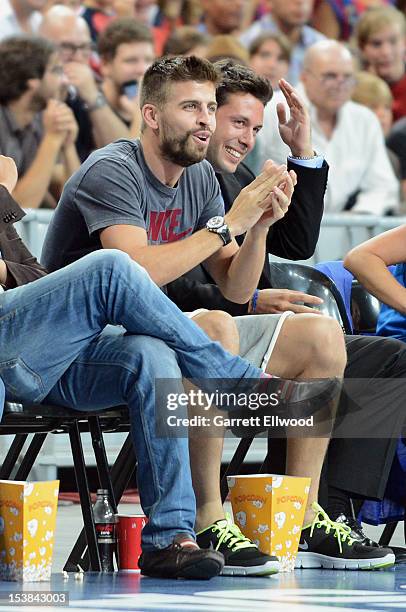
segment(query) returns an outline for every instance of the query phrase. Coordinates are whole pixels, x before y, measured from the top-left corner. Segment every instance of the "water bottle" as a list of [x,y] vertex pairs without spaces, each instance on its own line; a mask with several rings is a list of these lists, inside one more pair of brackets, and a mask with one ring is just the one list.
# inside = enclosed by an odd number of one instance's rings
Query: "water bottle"
[[114,556],[116,553],[116,524],[117,520],[114,512],[109,500],[109,492],[105,489],[97,489],[97,499],[93,509],[94,520],[97,540],[101,564],[101,571],[106,572],[110,572],[115,571],[114,564]]

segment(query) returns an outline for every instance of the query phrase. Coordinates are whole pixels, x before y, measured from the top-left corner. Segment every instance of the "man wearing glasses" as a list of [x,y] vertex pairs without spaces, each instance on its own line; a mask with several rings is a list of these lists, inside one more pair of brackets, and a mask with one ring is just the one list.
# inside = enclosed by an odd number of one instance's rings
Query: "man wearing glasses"
[[79,156],[82,162],[96,148],[104,146],[117,139],[129,136],[128,128],[119,116],[112,110],[103,94],[99,88],[90,65],[92,57],[92,44],[89,29],[85,21],[70,9],[63,6],[55,6],[46,13],[40,28],[40,35],[57,45],[60,53],[60,58],[64,67],[64,71],[69,83],[67,103],[73,111],[79,126],[79,132],[76,144]]
[[[301,89],[309,104],[312,127],[312,137],[315,150],[327,160],[330,166],[329,179],[325,199],[325,211],[334,213],[349,210],[359,213],[368,213],[380,215],[397,209],[399,201],[399,185],[393,171],[385,147],[382,131],[376,116],[368,109],[350,100],[355,83],[355,76],[353,59],[348,49],[335,41],[319,41],[309,48],[305,55],[303,71],[301,77],[303,89]],[[265,121],[264,129],[259,136],[259,154],[261,159],[285,160],[290,151],[275,131],[268,117]]]

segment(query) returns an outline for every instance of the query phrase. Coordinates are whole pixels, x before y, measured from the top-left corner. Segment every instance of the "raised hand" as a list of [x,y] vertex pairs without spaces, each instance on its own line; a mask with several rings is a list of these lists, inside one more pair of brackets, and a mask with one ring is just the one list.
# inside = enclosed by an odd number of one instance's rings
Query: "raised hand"
[[294,88],[286,80],[282,79],[279,81],[280,89],[285,97],[289,110],[290,116],[288,120],[286,106],[282,103],[277,103],[277,111],[279,123],[279,131],[282,139],[291,150],[292,155],[300,157],[312,157],[314,153],[311,140],[311,123],[309,113],[304,102]]

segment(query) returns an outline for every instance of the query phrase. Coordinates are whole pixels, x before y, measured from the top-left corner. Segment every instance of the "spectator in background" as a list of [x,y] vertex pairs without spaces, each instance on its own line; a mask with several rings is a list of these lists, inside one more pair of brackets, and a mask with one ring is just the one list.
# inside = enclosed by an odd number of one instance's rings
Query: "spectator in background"
[[163,48],[163,56],[186,56],[193,55],[204,58],[207,57],[207,49],[210,43],[210,36],[204,33],[198,31],[195,27],[188,26],[184,26],[175,30],[168,38]]
[[12,36],[20,34],[33,34],[37,32],[42,19],[41,10],[45,7],[47,0],[1,0],[2,7],[0,9],[0,40]]
[[[367,108],[350,100],[356,83],[353,58],[345,46],[335,41],[324,40],[315,44],[306,52],[302,77],[303,86],[299,89],[306,98],[309,104],[314,146],[316,151],[325,157],[331,167],[325,200],[325,211],[330,212],[339,212],[350,209],[354,212],[382,215],[390,211],[397,211],[399,203],[399,186],[387,154],[382,130],[377,117]],[[266,137],[261,140],[260,161],[270,158],[276,161],[285,160],[289,151],[277,132],[268,128]]]
[[99,35],[107,26],[110,22],[114,14],[113,10],[114,0],[85,0],[83,4],[85,8],[81,14],[88,26],[92,40],[96,43]]
[[232,59],[243,65],[248,65],[249,61],[249,56],[245,47],[232,35],[220,35],[213,37],[212,41],[208,48],[206,57],[213,63],[222,59]]
[[110,107],[104,95],[100,90],[94,74],[91,69],[89,63],[91,55],[92,45],[88,26],[82,18],[66,7],[57,5],[50,9],[44,17],[40,30],[41,35],[56,44],[59,50],[65,73],[70,85],[66,102],[73,111],[79,127],[79,132],[76,145],[81,162],[96,148],[103,146],[115,140],[129,135],[127,126]]
[[137,122],[140,126],[141,116],[139,109],[138,91],[143,75],[154,59],[153,37],[150,28],[129,18],[121,18],[113,21],[99,37],[98,49],[101,59],[101,70],[104,80],[101,89],[110,107],[130,129],[136,113],[139,117]]
[[368,107],[375,113],[381,125],[385,137],[390,133],[393,121],[393,114],[392,109],[393,97],[389,87],[384,80],[371,73],[360,71],[356,76],[356,84],[352,96],[352,100],[357,103]]
[[[361,70],[356,76],[356,85],[352,95],[352,100],[357,103],[365,106],[374,112],[380,122],[383,133],[386,139],[391,130],[393,122],[393,115],[392,108],[393,98],[389,87],[386,82],[375,75]],[[400,161],[397,155],[391,149],[387,147],[388,156],[392,164],[393,169],[398,179],[401,179]]]
[[403,197],[403,199],[406,203],[406,117],[396,122],[388,135],[386,140],[388,149],[392,151],[396,155],[399,160],[400,166],[400,175]]
[[258,75],[268,79],[271,83],[273,90],[279,89],[279,80],[287,77],[291,56],[291,46],[288,39],[284,35],[275,33],[264,33],[256,38],[251,44],[249,48],[250,62],[250,66]]
[[201,0],[201,4],[203,11],[203,20],[198,27],[200,31],[213,35],[230,34],[236,34],[241,30],[245,14],[245,6],[246,0]]
[[[74,144],[77,133],[77,126],[72,112],[67,105],[60,101],[64,81],[63,68],[60,62],[56,48],[52,43],[43,39],[19,36],[7,39],[0,44],[0,153],[15,159],[20,178],[12,194],[22,207],[36,208],[42,205],[55,206],[65,182],[80,165]],[[55,198],[51,196],[50,191],[53,183],[55,187]]]
[[268,5],[271,11],[265,15],[258,21],[251,25],[241,37],[241,40],[248,48],[257,37],[266,32],[275,33],[282,33],[287,37],[292,46],[291,62],[287,78],[294,86],[299,81],[304,55],[307,49],[317,41],[324,39],[324,35],[307,25],[312,13],[314,0],[268,0]]
[[324,34],[326,37],[345,41],[349,40],[352,33],[362,13],[367,9],[377,6],[384,6],[390,4],[394,4],[394,0],[316,0],[311,25]]
[[356,32],[356,40],[367,69],[387,82],[391,89],[394,100],[393,105],[394,120],[396,120],[406,115],[406,72],[405,65],[406,43],[406,19],[403,13],[392,7],[373,9],[365,13],[359,21]]

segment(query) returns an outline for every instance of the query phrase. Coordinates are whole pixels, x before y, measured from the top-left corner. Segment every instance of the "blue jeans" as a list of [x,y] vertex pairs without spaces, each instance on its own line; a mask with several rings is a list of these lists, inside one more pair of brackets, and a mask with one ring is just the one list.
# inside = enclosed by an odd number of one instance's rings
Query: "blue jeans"
[[[40,402],[45,401],[80,410],[98,409],[128,403],[133,438],[138,460],[138,482],[143,510],[150,519],[143,532],[143,549],[165,548],[177,533],[184,532],[194,535],[195,501],[191,480],[187,440],[180,438],[156,438],[155,430],[154,378],[176,378],[180,381],[182,375],[192,378],[260,378],[261,371],[238,357],[230,355],[217,343],[211,341],[201,329],[181,312],[151,280],[147,272],[121,251],[100,250],[58,271],[27,285],[0,294],[0,379],[4,382],[7,400]],[[100,332],[109,324],[122,325],[128,332],[120,335]]]

